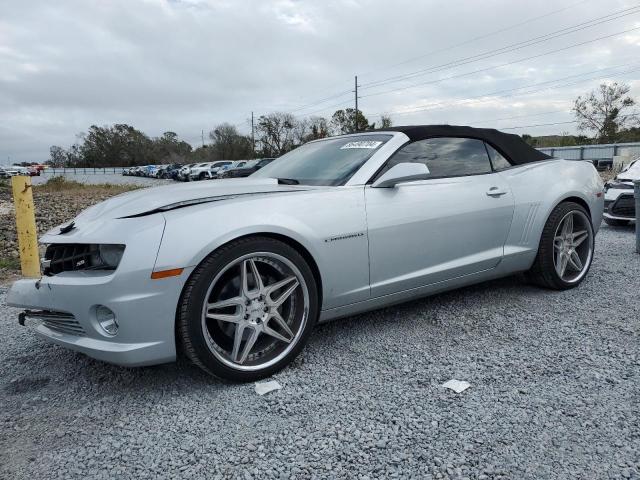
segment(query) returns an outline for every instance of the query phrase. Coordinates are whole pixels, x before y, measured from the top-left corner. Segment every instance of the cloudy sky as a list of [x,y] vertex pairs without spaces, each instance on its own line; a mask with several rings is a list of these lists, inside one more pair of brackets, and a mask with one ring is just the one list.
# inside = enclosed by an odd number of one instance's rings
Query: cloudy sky
[[538,0],[534,2],[507,0],[271,0],[45,0],[0,0],[0,164],[17,161],[45,161],[51,144],[67,147],[92,124],[128,123],[153,136],[172,130],[195,146],[201,142],[201,133],[226,120],[246,132],[251,111],[258,115],[272,111],[287,111],[299,116],[330,115],[335,109],[353,106],[354,75],[359,75],[361,109],[372,122],[387,112],[395,124],[444,123],[497,127],[518,133],[545,134],[576,131],[570,113],[571,100],[606,80],[627,82],[640,99],[640,7],[628,0]]

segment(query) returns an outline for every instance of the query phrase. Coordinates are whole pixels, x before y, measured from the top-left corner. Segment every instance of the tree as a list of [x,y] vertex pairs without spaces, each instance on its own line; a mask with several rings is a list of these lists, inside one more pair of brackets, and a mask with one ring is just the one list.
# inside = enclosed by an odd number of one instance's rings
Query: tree
[[324,138],[330,136],[330,129],[328,121],[323,117],[316,116],[308,118],[309,126],[309,132],[304,140],[305,142]]
[[48,162],[52,167],[57,168],[64,167],[67,157],[67,153],[63,148],[59,146],[54,145],[50,147],[50,158]]
[[[354,133],[356,130],[355,117],[354,113],[356,109],[350,108],[338,110],[331,116],[331,127],[334,134],[345,134]],[[370,125],[367,118],[363,115],[362,111],[358,110],[357,124],[358,126],[357,131],[361,131],[375,128],[375,123]]]
[[380,118],[380,128],[388,128],[392,127],[392,122],[391,117],[387,114],[382,114]]
[[258,120],[256,131],[258,141],[261,146],[261,155],[268,157],[278,157],[291,150],[296,146],[295,140],[296,126],[297,121],[291,113],[275,112],[267,115],[260,116]]
[[152,159],[151,152],[151,141],[145,134],[126,124],[116,124],[110,127],[106,126],[100,127],[92,125],[83,137],[83,143],[80,147],[80,152],[84,165],[90,167],[122,166],[141,165],[151,163]]
[[161,137],[154,138],[151,142],[149,156],[155,164],[183,162],[187,156],[191,153],[192,149],[188,143],[180,140],[175,132],[168,131],[163,133]]
[[634,99],[627,95],[631,88],[625,84],[614,83],[610,84],[604,83],[600,85],[598,89],[591,92],[585,97],[579,96],[574,103],[573,110],[580,131],[594,132],[599,143],[612,143],[617,141],[619,131],[628,127],[637,122],[634,116],[621,114],[635,105]]
[[210,132],[209,136],[212,142],[208,150],[210,160],[233,160],[248,159],[253,157],[252,147],[252,143],[249,137],[239,134],[236,127],[227,123],[224,123],[217,126],[214,130]]

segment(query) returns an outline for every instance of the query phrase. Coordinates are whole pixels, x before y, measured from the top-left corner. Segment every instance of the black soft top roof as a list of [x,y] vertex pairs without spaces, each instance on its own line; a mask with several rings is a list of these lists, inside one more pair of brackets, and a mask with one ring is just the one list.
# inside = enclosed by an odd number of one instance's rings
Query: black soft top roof
[[395,131],[404,133],[413,141],[421,140],[429,138],[442,137],[459,137],[472,138],[482,140],[490,144],[504,156],[513,164],[517,165],[553,158],[529,146],[522,138],[516,135],[504,133],[494,129],[477,128],[466,126],[442,125],[419,125],[415,126],[402,126],[380,129],[380,131]]

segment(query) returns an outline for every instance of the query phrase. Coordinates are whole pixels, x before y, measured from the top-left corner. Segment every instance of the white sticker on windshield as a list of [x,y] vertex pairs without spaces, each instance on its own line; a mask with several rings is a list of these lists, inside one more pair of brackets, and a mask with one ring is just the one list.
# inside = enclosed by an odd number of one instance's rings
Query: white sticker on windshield
[[382,141],[355,141],[353,142],[348,142],[339,149],[375,149],[383,143]]

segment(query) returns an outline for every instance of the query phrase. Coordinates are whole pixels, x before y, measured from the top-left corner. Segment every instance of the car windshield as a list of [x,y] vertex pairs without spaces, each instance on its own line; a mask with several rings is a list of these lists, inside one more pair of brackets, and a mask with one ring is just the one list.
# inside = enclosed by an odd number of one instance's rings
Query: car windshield
[[305,144],[275,160],[256,172],[252,177],[285,179],[290,183],[327,186],[337,186],[345,184],[365,162],[385,143],[393,136],[388,134],[370,134],[365,135],[330,138]]

